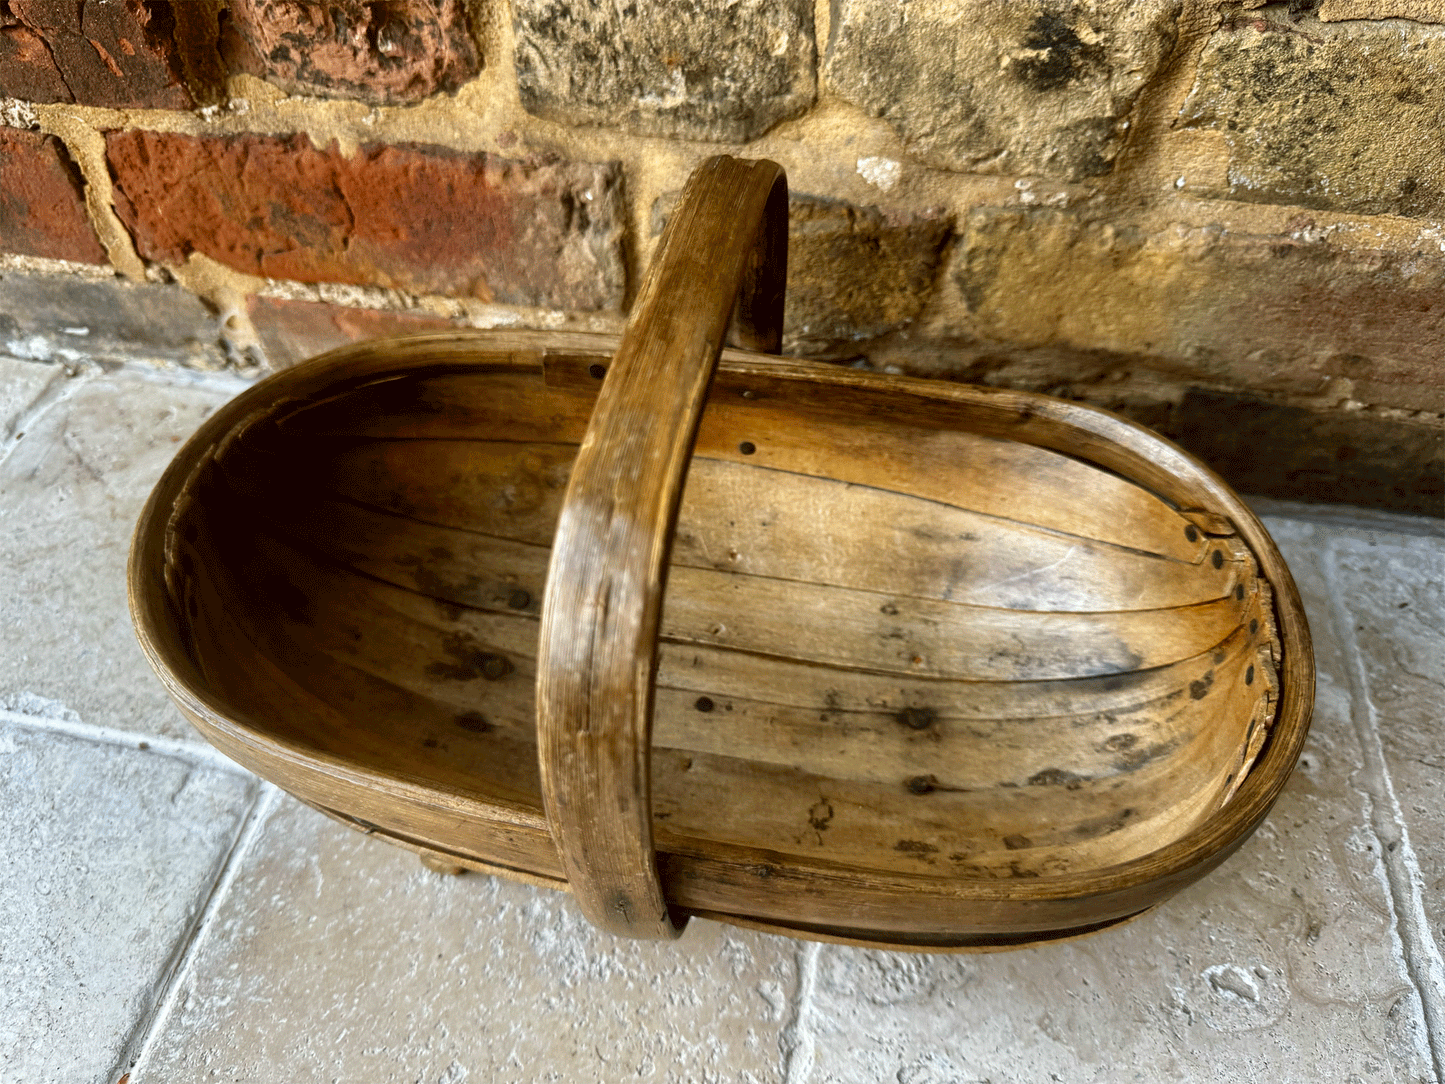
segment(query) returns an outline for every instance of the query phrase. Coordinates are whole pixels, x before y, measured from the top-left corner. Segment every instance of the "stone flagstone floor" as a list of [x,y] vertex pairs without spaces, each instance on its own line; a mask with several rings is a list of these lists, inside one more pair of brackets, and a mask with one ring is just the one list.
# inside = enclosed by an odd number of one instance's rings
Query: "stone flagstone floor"
[[0,1083],[371,1082],[624,1081],[949,1084],[1141,1081],[1379,1084],[1439,1081],[1445,1037],[1445,550],[1441,521],[1259,503],[1300,584],[1317,644],[1320,675],[1313,733],[1287,790],[1263,828],[1216,873],[1133,925],[1076,943],[994,956],[918,956],[802,943],[696,920],[677,945],[627,944],[590,930],[566,897],[477,875],[448,878],[424,870],[412,856],[342,829],[213,753],[170,705],[135,645],[126,612],[124,566],[130,531],[146,494],[182,439],[242,382],[150,367],[71,368],[0,357],[0,992]]

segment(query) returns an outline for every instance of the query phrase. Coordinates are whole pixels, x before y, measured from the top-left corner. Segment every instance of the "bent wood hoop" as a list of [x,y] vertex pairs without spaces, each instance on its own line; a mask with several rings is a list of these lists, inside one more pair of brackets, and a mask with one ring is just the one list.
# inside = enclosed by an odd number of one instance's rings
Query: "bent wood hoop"
[[[908,378],[774,357],[781,312],[784,186],[776,166],[714,161],[680,204],[624,338],[556,332],[459,332],[357,344],[268,377],[207,418],[158,482],[137,526],[129,570],[131,610],[142,647],[174,701],[216,747],[344,824],[414,850],[438,868],[472,868],[575,893],[592,921],[633,936],[670,937],[693,915],[809,938],[924,951],[997,949],[1076,936],[1129,920],[1215,868],[1257,827],[1285,785],[1307,733],[1315,680],[1309,633],[1290,573],[1261,523],[1213,472],[1156,434],[1104,411],[1035,394]],[[718,349],[730,316],[739,349]]]
[[787,218],[787,184],[777,164],[716,157],[694,172],[668,224],[600,393],[573,467],[552,547],[538,652],[537,705],[542,791],[571,891],[590,921],[615,933],[639,937],[676,937],[681,928],[668,914],[653,849],[650,756],[654,674],[665,577],[683,484],[706,394],[734,311],[738,344],[776,352],[781,342]]

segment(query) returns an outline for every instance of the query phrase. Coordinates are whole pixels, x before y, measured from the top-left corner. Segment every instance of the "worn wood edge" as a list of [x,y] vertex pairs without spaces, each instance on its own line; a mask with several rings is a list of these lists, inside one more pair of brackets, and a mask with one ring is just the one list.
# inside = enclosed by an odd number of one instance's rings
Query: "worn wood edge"
[[857,948],[920,954],[972,955],[1017,951],[1072,942],[1127,926],[1152,913],[1160,904],[1153,904],[1137,912],[1099,922],[1052,931],[1031,931],[1014,937],[982,935],[970,938],[933,940],[922,936],[915,939],[901,940],[871,937],[864,929],[846,933],[809,925],[761,921],[744,916],[698,909],[691,912],[697,917],[759,932],[828,944]]
[[538,888],[555,890],[570,894],[570,885],[565,879],[545,876],[504,864],[491,862],[418,840],[408,835],[360,820],[347,814],[298,796],[297,800],[344,827],[364,835],[374,836],[386,842],[415,853],[426,863],[429,858],[470,871],[482,873]]
[[776,163],[717,156],[704,161],[690,177],[644,280],[573,462],[550,553],[537,647],[537,748],[544,805],[576,900],[593,924],[623,936],[675,938],[682,925],[670,911],[656,871],[650,778],[651,732],[658,632],[678,511],[701,415],[729,327],[751,346],[776,346],[781,335],[786,247],[786,180]]
[[[1024,392],[1007,392],[900,376],[878,377],[822,364],[767,358],[727,349],[720,368],[732,375],[799,379],[823,385],[859,386],[884,379],[890,389],[931,401],[969,405],[984,401],[1002,418],[1012,416],[1020,427],[1043,415],[1053,428],[1043,435],[1021,427],[1014,437],[1051,448],[1072,427],[1099,438],[1101,431],[1141,460],[1161,453],[1173,461],[1193,492],[1221,506],[1259,561],[1264,579],[1272,586],[1281,642],[1280,698],[1268,739],[1240,788],[1224,808],[1186,836],[1145,857],[1102,870],[1009,882],[959,880],[943,885],[901,875],[870,877],[868,888],[899,907],[898,893],[906,893],[923,912],[954,901],[1063,902],[1098,895],[1113,896],[1128,883],[1161,899],[1213,869],[1257,827],[1285,785],[1305,739],[1314,696],[1315,668],[1308,626],[1292,576],[1262,524],[1210,469],[1154,432],[1101,410]],[[263,405],[272,416],[344,376],[348,389],[415,372],[419,364],[443,371],[511,370],[540,372],[542,355],[551,348],[608,358],[616,338],[588,333],[462,331],[374,341],[341,348],[268,378],[215,411],[177,455],[148,500],[136,527],[129,562],[131,612],[143,650],[172,696],[213,743],[242,750],[247,744],[219,706],[207,703],[168,674],[174,660],[185,656],[177,641],[165,635],[167,621],[141,600],[148,573],[162,569],[161,536],[185,477],[203,454],[249,413]],[[850,873],[813,863],[789,860],[799,875],[850,893],[863,887]],[[488,805],[470,812],[495,823],[531,828],[539,821],[533,810]],[[364,788],[375,781],[368,774],[339,763],[328,768]],[[309,767],[317,760],[313,751],[297,749],[285,758]],[[436,787],[418,787],[417,801],[429,803]],[[262,737],[259,748],[285,745]]]

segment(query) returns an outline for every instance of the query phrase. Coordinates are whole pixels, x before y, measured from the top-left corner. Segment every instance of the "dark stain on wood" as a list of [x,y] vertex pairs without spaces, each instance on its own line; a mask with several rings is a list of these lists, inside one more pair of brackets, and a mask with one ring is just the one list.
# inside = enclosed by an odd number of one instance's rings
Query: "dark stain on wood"
[[291,619],[302,625],[312,625],[315,621],[310,597],[293,583],[283,574],[278,574],[256,585],[262,595],[271,599]]
[[1031,786],[1053,786],[1062,785],[1071,790],[1077,790],[1089,778],[1067,770],[1055,767],[1042,770],[1029,777],[1027,783]]
[[1192,700],[1201,700],[1207,696],[1213,684],[1215,674],[1212,670],[1205,673],[1202,678],[1191,682],[1189,686],[1189,693]]
[[1122,830],[1137,812],[1131,808],[1125,808],[1109,815],[1082,821],[1072,828],[1071,834],[1080,839],[1090,839],[1114,833]]
[[1005,847],[1010,850],[1020,850],[1029,848],[1032,844],[1030,839],[1025,836],[1016,834],[1003,837],[1002,841]]
[[893,849],[898,852],[924,858],[929,855],[937,853],[938,848],[923,841],[911,840],[898,840]]
[[908,791],[916,795],[922,795],[930,793],[938,789],[938,781],[934,775],[919,775],[906,780],[905,786]]
[[431,676],[460,681],[470,681],[480,677],[490,681],[498,680],[512,673],[515,668],[505,656],[484,650],[470,635],[463,632],[447,634],[443,641],[443,649],[454,661],[436,661],[427,666],[426,671]]
[[834,808],[826,797],[820,797],[819,801],[812,806],[809,811],[809,822],[813,829],[819,832],[827,830],[834,815]]
[[454,722],[458,727],[471,733],[481,734],[490,732],[496,728],[480,713],[473,710],[455,715]]

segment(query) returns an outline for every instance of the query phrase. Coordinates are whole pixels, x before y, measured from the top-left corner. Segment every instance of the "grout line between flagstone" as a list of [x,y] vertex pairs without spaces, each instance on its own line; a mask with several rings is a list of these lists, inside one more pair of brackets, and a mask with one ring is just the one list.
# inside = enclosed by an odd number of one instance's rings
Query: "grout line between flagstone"
[[1328,540],[1324,548],[1324,571],[1330,587],[1330,616],[1345,653],[1351,693],[1351,717],[1362,749],[1365,785],[1369,788],[1370,805],[1369,828],[1379,844],[1391,905],[1407,971],[1420,997],[1430,1052],[1437,1078],[1445,1082],[1445,963],[1433,936],[1423,902],[1423,876],[1411,844],[1404,814],[1395,792],[1379,731],[1379,722],[1355,632],[1354,619],[1336,587],[1340,581],[1335,544]]
[[[100,369],[92,365],[82,365],[74,368],[58,362],[35,362],[28,359],[13,359],[32,364],[54,365],[55,372],[33,399],[16,413],[4,432],[0,432],[0,466],[4,463],[19,445],[25,434],[54,407],[69,398],[77,389],[96,377]],[[10,355],[0,355],[6,359]]]
[[816,1045],[812,1021],[814,996],[819,958],[823,946],[817,942],[809,941],[803,943],[798,952],[798,987],[795,999],[793,1020],[786,1033],[784,1075],[785,1084],[805,1084],[811,1077],[815,1063]]
[[56,733],[93,742],[183,759],[206,767],[246,776],[253,774],[209,744],[163,737],[53,716],[35,715],[0,708],[0,723],[7,723],[36,731]]
[[150,1013],[142,1017],[123,1050],[120,1063],[112,1070],[107,1084],[129,1078],[127,1084],[140,1084],[145,1077],[156,1040],[166,1029],[182,990],[194,969],[197,956],[215,921],[216,915],[231,889],[264,824],[279,803],[282,792],[271,784],[262,782],[228,853],[195,922],[182,939],[169,967],[164,971],[158,984],[159,994]]

